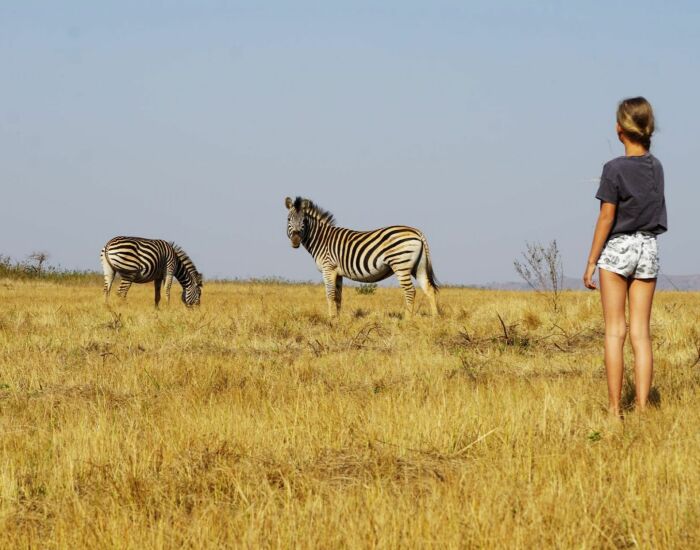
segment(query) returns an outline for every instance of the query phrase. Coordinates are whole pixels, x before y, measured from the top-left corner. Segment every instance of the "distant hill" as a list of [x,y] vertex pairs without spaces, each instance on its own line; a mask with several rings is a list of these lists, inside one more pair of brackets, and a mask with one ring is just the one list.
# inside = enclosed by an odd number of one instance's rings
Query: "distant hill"
[[[667,275],[663,274],[659,277],[657,288],[663,290],[696,291],[700,290],[700,274],[690,275]],[[530,290],[530,288],[525,282],[511,281],[509,282],[492,282],[481,285],[475,285],[481,288],[504,290]],[[580,278],[569,277],[565,277],[564,282],[564,289],[570,289],[581,290],[585,288]]]

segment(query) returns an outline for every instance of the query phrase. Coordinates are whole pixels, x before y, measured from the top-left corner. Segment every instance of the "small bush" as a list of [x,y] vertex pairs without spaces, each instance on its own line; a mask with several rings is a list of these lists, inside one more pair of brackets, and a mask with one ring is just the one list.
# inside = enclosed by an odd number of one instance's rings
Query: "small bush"
[[376,283],[369,283],[367,284],[362,284],[355,288],[356,293],[362,295],[372,295],[375,293],[378,286]]
[[539,293],[547,296],[555,313],[559,311],[559,303],[564,281],[563,261],[555,239],[546,247],[539,243],[526,243],[526,251],[522,253],[524,261],[514,260],[514,266],[516,271],[529,287]]

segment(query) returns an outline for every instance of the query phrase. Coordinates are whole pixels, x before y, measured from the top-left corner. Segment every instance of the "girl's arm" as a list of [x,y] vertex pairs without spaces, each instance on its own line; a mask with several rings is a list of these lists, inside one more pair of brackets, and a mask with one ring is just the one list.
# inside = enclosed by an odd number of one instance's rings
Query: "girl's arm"
[[593,280],[597,262],[614,223],[616,210],[616,204],[605,202],[601,202],[601,206],[588,259],[587,266],[583,277],[583,281],[586,288],[593,289],[597,288]]

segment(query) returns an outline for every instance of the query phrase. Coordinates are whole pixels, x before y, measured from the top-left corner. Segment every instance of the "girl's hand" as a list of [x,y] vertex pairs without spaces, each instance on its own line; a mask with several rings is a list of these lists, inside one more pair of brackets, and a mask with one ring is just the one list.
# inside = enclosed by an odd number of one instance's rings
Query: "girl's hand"
[[603,250],[614,223],[617,208],[616,204],[605,202],[601,202],[600,211],[595,230],[593,240],[587,262],[587,266],[583,278],[583,282],[586,288],[593,290],[597,288],[593,280],[597,262]]
[[583,276],[583,282],[586,288],[593,290],[597,289],[597,287],[593,280],[593,277],[595,273],[596,267],[595,263],[591,264],[590,262],[587,266]]

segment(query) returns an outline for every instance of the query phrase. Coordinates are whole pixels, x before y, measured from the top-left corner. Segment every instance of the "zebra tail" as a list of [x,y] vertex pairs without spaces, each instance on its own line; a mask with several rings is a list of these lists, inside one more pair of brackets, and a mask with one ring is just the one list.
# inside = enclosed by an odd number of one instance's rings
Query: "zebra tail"
[[116,271],[115,269],[110,262],[109,259],[106,254],[106,246],[101,249],[100,257],[101,263],[103,267],[103,271],[108,267],[113,270]]
[[436,291],[439,291],[439,284],[435,275],[433,268],[427,240],[424,235],[421,234],[421,238],[423,243],[425,255],[426,263],[426,270],[428,279],[430,283]]

